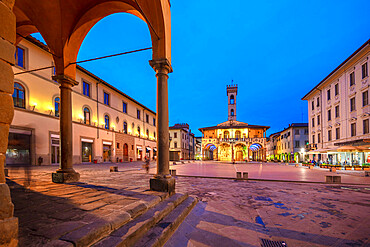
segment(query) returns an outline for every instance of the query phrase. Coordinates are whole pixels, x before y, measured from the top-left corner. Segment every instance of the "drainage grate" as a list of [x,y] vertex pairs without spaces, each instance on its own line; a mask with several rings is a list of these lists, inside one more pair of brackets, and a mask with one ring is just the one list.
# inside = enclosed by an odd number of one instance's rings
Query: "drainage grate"
[[287,244],[283,241],[274,241],[266,239],[261,239],[262,242],[261,247],[287,247]]

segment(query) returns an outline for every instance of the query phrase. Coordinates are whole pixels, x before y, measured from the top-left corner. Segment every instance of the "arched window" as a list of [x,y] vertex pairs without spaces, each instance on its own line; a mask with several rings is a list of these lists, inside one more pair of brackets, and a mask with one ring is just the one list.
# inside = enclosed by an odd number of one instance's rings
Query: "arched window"
[[54,100],[54,104],[55,116],[58,117],[60,116],[60,98],[58,97],[57,96]]
[[141,133],[140,132],[140,126],[137,127],[138,136],[140,137]]
[[234,116],[234,110],[232,108],[230,114],[232,116]]
[[230,104],[234,104],[235,103],[234,100],[235,102],[234,96],[235,95],[231,95],[230,98]]
[[105,115],[104,120],[105,118],[105,129],[109,129],[109,125],[110,127],[109,122],[110,120],[108,115]]
[[147,128],[146,133],[148,139],[149,137],[149,130]]
[[84,109],[84,124],[88,124],[89,126],[90,122],[90,111],[86,106]]
[[224,138],[227,139],[229,138],[229,131],[224,131]]
[[127,133],[127,123],[128,122],[124,121],[123,126],[123,131],[126,135]]
[[13,98],[13,102],[15,107],[24,108],[25,108],[25,91],[24,87],[20,84],[16,82],[14,84],[14,91],[12,96]]
[[174,148],[177,148],[177,142],[174,142]]
[[240,131],[236,131],[235,134],[235,138],[239,138],[237,139],[241,138],[241,132]]

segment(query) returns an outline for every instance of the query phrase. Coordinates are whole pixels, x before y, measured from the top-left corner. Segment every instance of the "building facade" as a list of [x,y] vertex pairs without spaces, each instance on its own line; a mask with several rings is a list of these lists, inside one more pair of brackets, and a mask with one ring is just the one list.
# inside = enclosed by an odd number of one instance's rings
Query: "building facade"
[[238,85],[227,85],[228,107],[228,121],[219,124],[215,126],[207,127],[198,129],[202,132],[202,155],[204,160],[235,161],[248,161],[252,160],[257,161],[262,161],[266,160],[266,132],[269,126],[252,125],[242,122],[236,120],[236,98],[238,89]]
[[370,40],[364,44],[334,70],[316,86],[301,99],[308,101],[309,127],[309,142],[308,149],[311,160],[321,161],[339,165],[362,165],[370,162],[370,145],[369,122],[370,111],[369,98],[369,70]]
[[169,127],[170,137],[170,160],[172,161],[185,160],[191,160],[195,159],[195,139],[194,135],[191,131],[188,124],[186,123],[179,123]]
[[[151,158],[156,158],[156,113],[83,68],[78,66],[76,74],[76,80],[79,84],[72,89],[73,163],[94,162],[111,162],[135,160],[142,160],[145,155]],[[16,64],[13,68],[15,74],[13,99],[15,112],[14,118],[10,127],[9,142],[6,159],[7,165],[26,164],[58,164],[60,157],[60,134],[59,130],[60,96],[59,84],[51,78],[54,74],[52,56],[45,45],[31,37],[27,37],[17,46]],[[45,67],[51,67],[47,69],[25,73],[25,71]]]
[[286,128],[282,131],[270,135],[267,146],[268,160],[274,161],[293,162],[303,162],[307,159],[306,154],[306,144],[308,144],[308,123],[292,123]]

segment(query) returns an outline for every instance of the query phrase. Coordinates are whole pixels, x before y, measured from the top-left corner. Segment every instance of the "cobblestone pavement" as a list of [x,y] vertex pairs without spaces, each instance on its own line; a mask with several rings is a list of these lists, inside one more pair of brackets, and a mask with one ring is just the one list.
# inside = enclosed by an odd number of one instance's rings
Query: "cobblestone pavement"
[[[165,246],[260,246],[260,238],[283,241],[289,246],[370,246],[369,238],[370,234],[370,186],[363,185],[359,186],[314,184],[256,181],[238,181],[231,179],[218,179],[177,177],[176,190],[181,193],[187,192],[198,197],[200,201],[178,230]],[[20,220],[20,246],[41,246],[63,234],[79,227],[83,224],[112,220],[112,217],[128,210],[129,206],[140,201],[151,203],[158,199],[161,194],[148,191],[150,176],[141,169],[142,163],[118,164],[120,173],[109,173],[109,164],[87,165],[78,165],[74,167],[81,175],[80,183],[73,184],[51,184],[51,174],[57,167],[32,167],[29,172],[31,178],[30,185],[26,190],[23,186],[25,173],[22,169],[9,168],[9,183],[15,208],[15,215]],[[156,170],[153,163],[151,173]]]
[[342,183],[363,184],[370,184],[370,177],[365,177],[365,171],[344,171],[330,172],[329,169],[316,168],[312,169],[303,166],[295,168],[293,164],[285,165],[285,163],[262,163],[258,162],[250,163],[238,163],[236,164],[207,161],[203,162],[198,161],[188,164],[184,164],[170,165],[171,169],[176,169],[177,175],[186,175],[212,177],[225,177],[236,178],[236,172],[248,172],[249,178],[256,179],[276,180],[293,181],[320,182],[325,182],[325,175],[337,175],[341,176]]

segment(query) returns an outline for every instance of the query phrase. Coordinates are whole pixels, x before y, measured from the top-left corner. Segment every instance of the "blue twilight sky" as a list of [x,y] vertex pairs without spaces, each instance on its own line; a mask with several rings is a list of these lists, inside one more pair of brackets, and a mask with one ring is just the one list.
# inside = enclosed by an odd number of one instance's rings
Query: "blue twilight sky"
[[[236,0],[228,2],[217,0],[210,1],[200,0],[172,0],[172,65],[174,70],[169,79],[169,99],[170,125],[180,122],[188,122],[195,135],[201,135],[197,128],[215,125],[227,120],[227,108],[226,85],[233,81],[239,85],[237,100],[237,120],[253,124],[272,126],[267,134],[281,130],[293,122],[307,122],[307,102],[300,99],[366,41],[370,38],[370,1],[366,0],[295,1],[269,0],[254,1]],[[156,75],[148,63],[151,58],[151,51],[138,53],[81,64],[84,67],[156,112]],[[149,31],[145,23],[136,17],[128,14],[114,14],[103,19],[93,27],[82,44],[78,58],[80,60],[151,46]]]

